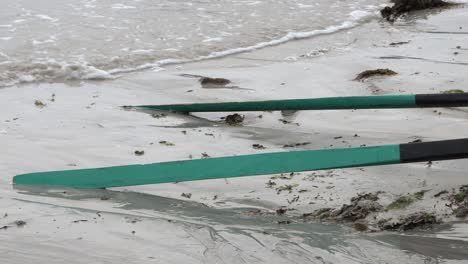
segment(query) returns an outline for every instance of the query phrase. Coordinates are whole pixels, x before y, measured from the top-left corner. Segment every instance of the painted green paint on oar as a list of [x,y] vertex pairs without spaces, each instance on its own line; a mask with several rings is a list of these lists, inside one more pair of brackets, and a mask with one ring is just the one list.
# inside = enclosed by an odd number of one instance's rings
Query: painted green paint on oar
[[418,107],[416,104],[415,95],[389,95],[385,96],[365,96],[337,97],[306,99],[278,100],[266,101],[244,102],[208,103],[186,104],[164,105],[153,105],[135,106],[138,108],[152,109],[156,110],[182,112],[184,113],[195,112],[221,112],[244,111],[268,111],[291,110],[322,110],[355,109],[371,109],[394,108],[413,108]]
[[190,181],[271,174],[328,169],[400,163],[399,145],[386,145],[383,146],[340,149],[299,151],[238,156],[193,160],[158,163],[143,165],[132,165],[103,168],[36,173],[20,175],[13,178],[14,184],[29,185],[60,186],[79,188],[95,188],[114,187],[149,184]]

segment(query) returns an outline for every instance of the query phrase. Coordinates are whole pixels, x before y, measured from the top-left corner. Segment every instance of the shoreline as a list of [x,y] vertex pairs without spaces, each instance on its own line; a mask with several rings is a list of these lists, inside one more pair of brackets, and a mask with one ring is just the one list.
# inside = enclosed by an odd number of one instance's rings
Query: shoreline
[[[466,19],[467,8],[459,8],[428,16],[428,20],[420,20],[428,12],[419,12],[408,20],[394,25],[373,21],[353,29],[223,58],[166,67],[164,71],[134,73],[116,80],[101,82],[82,82],[76,86],[65,84],[32,84],[1,89],[7,110],[0,115],[0,120],[5,120],[0,136],[0,143],[11,151],[0,154],[0,167],[4,173],[0,180],[4,199],[0,205],[23,197],[10,187],[13,175],[29,172],[157,162],[186,159],[190,156],[199,157],[205,152],[212,157],[282,151],[285,144],[310,143],[296,149],[315,149],[398,143],[404,143],[420,139],[425,141],[466,137],[468,112],[463,109],[430,109],[299,112],[292,115],[277,113],[247,113],[244,126],[231,127],[215,122],[228,113],[209,113],[188,117],[170,116],[158,119],[144,113],[119,111],[119,105],[281,99],[331,96],[421,93],[436,93],[452,89],[464,89],[468,81],[462,78],[468,59],[468,53],[455,47],[468,48],[468,37],[462,34],[446,36],[425,31],[443,31],[456,32]],[[385,207],[402,196],[430,190],[406,208],[371,214],[365,218],[394,219],[420,211],[435,213],[436,217],[449,221],[455,221],[445,202],[452,189],[466,184],[463,173],[468,167],[463,161],[433,162],[429,168],[427,164],[411,164],[302,173],[292,176],[267,176],[222,180],[116,188],[111,190],[136,192],[201,203],[214,208],[257,208],[271,213],[280,208],[296,209],[286,213],[292,216],[310,213],[322,208],[340,208],[360,193],[385,192],[379,195],[379,202]],[[197,79],[179,76],[189,74],[227,78],[245,90],[200,88]],[[364,82],[351,81],[361,71],[377,68],[389,68],[399,73],[394,77],[370,79]],[[98,201],[86,204],[85,209],[102,208]],[[293,186],[291,191],[277,192],[280,186]],[[34,105],[36,99],[47,104],[42,109]],[[135,150],[145,150],[145,155],[140,157],[133,155]],[[273,179],[278,186],[270,189],[266,184]],[[262,144],[266,150],[253,149],[252,144]],[[160,141],[172,142],[175,146],[160,145]],[[444,190],[449,190],[449,194],[433,197]],[[191,193],[190,200],[180,195],[184,193]],[[408,41],[409,43],[393,46],[389,44]],[[53,204],[58,202],[51,198],[43,198]],[[286,124],[279,119],[285,119],[291,122]],[[77,204],[71,201],[59,204]],[[16,212],[25,216],[28,212]]]

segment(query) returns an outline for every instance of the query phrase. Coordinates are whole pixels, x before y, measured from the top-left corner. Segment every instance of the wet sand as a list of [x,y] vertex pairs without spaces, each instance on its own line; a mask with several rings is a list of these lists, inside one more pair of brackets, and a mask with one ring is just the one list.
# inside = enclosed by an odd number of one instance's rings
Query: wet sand
[[[467,89],[466,71],[468,59],[467,11],[463,7],[439,13],[421,12],[395,24],[371,21],[363,26],[331,35],[293,42],[284,45],[220,59],[171,66],[162,71],[135,73],[113,81],[58,84],[34,84],[3,89],[0,95],[5,110],[0,113],[0,143],[5,150],[0,155],[0,226],[10,226],[0,232],[0,250],[7,263],[39,262],[49,258],[44,252],[50,252],[59,260],[72,257],[76,263],[98,260],[104,263],[122,259],[136,263],[156,262],[227,263],[253,262],[296,263],[307,261],[314,263],[365,263],[382,262],[420,263],[441,258],[451,263],[463,263],[466,249],[466,223],[457,223],[456,235],[444,236],[448,230],[431,236],[450,244],[453,239],[461,244],[459,251],[449,256],[433,254],[423,245],[415,249],[420,240],[401,245],[397,234],[395,240],[377,237],[378,243],[346,226],[299,222],[296,217],[320,208],[339,208],[359,193],[381,191],[379,202],[385,207],[400,196],[428,190],[423,197],[404,209],[385,211],[370,215],[367,220],[393,219],[419,211],[433,213],[448,222],[455,220],[447,200],[450,194],[466,183],[467,162],[463,160],[386,166],[300,173],[288,179],[268,176],[117,188],[112,190],[84,192],[73,190],[16,189],[10,184],[14,175],[28,172],[85,168],[199,158],[205,153],[212,157],[282,151],[285,144],[310,143],[296,149],[315,149],[401,143],[420,139],[424,141],[461,138],[466,137],[468,110],[462,108],[335,111],[303,111],[296,113],[245,113],[244,126],[233,127],[222,124],[219,119],[229,113],[212,113],[189,116],[172,115],[157,119],[146,113],[120,110],[119,105],[132,105],[305,98],[332,96],[432,93],[453,89]],[[227,78],[242,89],[203,89],[197,80],[180,75],[188,74]],[[358,82],[353,80],[359,72],[378,68],[390,68],[400,74]],[[294,221],[289,225],[278,225],[274,211],[281,207],[296,209],[279,218]],[[293,185],[292,192],[278,192],[277,187]],[[13,223],[22,219],[28,223],[20,228]],[[134,150],[145,150],[145,156],[134,156]],[[252,148],[253,143],[267,147],[263,151]],[[35,105],[37,99],[47,105],[41,109]],[[161,145],[160,141],[172,142],[174,146]],[[434,197],[445,189],[449,194]],[[182,197],[181,193],[191,193],[191,198]],[[93,253],[81,258],[84,250]],[[270,180],[277,185],[267,189]],[[401,45],[390,45],[398,42],[409,42]],[[279,119],[290,120],[287,125]]]

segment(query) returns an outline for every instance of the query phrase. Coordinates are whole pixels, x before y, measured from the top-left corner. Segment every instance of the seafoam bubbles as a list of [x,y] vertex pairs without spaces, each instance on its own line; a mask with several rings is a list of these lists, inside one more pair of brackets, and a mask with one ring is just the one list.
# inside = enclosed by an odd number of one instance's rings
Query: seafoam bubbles
[[135,6],[131,6],[119,3],[118,4],[114,4],[110,7],[113,9],[133,9],[137,8]]
[[114,79],[117,77],[108,72],[82,62],[72,63],[67,63],[59,62],[52,59],[48,60],[37,61],[28,63],[22,62],[11,62],[0,64],[0,87],[5,86],[9,86],[21,83],[39,82],[46,81],[54,81],[58,82],[62,81],[79,80],[105,80]]
[[56,22],[60,19],[50,17],[50,16],[43,14],[38,14],[34,16],[42,20],[46,20],[52,22]]
[[111,79],[116,74],[135,71],[157,69],[166,64],[210,59],[286,43],[292,40],[317,36],[351,28],[358,25],[374,11],[370,6],[377,6],[383,0],[357,0],[353,1],[331,0],[223,0],[183,1],[125,0],[112,1],[108,0],[50,0],[49,8],[45,5],[36,5],[34,0],[23,0],[6,11],[6,16],[0,16],[0,25],[9,25],[0,29],[0,51],[12,58],[6,59],[0,58],[0,85],[8,83],[78,79]]
[[350,16],[351,16],[353,20],[360,20],[364,18],[368,17],[371,15],[368,11],[358,10],[357,10],[352,12],[351,11]]

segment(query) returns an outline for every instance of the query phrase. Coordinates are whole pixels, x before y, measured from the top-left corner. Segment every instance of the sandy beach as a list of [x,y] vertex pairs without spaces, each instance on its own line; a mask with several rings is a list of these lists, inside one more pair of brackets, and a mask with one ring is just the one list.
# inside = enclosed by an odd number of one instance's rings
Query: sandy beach
[[[459,160],[297,173],[292,175],[275,175],[94,190],[49,189],[12,186],[12,177],[23,173],[148,163],[199,158],[205,154],[214,157],[306,149],[321,149],[406,143],[418,140],[424,141],[465,138],[468,131],[468,110],[464,108],[413,109],[279,112],[246,112],[243,126],[229,126],[220,119],[231,113],[206,113],[187,116],[175,114],[159,117],[147,112],[122,110],[121,105],[136,105],[308,98],[339,96],[436,93],[457,89],[467,91],[468,41],[468,10],[462,6],[451,9],[418,12],[392,24],[375,17],[368,18],[364,24],[334,33],[290,42],[280,45],[216,59],[169,65],[151,70],[123,74],[114,80],[96,81],[69,81],[61,83],[33,83],[1,88],[0,99],[5,109],[0,114],[0,218],[0,240],[1,263],[90,263],[182,263],[431,263],[466,263],[468,256],[468,226],[465,218],[456,217],[452,198],[466,183],[467,160]],[[354,221],[307,219],[303,216],[324,208],[339,209],[358,194],[377,193],[379,205],[386,209],[373,212],[358,221],[369,229],[364,232],[357,232]],[[382,231],[380,223],[395,223],[415,213],[429,214],[442,223],[427,231],[404,232]],[[234,88],[202,88],[197,80],[186,75],[197,75],[230,79]],[[372,78],[364,81],[353,80],[361,71],[388,67],[399,74],[393,76]],[[412,202],[402,207],[388,209],[400,197],[410,197]],[[254,149],[252,144],[261,144],[265,149]],[[144,151],[144,155],[136,156],[134,151]],[[292,148],[284,148],[289,144],[300,144]],[[277,213],[281,207],[286,213]]]

